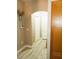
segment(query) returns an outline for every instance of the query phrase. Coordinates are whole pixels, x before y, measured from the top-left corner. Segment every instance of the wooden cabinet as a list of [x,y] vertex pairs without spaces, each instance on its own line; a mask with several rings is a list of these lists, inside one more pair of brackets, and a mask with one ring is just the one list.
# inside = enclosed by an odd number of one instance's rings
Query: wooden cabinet
[[50,48],[50,59],[62,59],[62,1],[60,0],[58,1],[52,1],[51,8],[52,6],[51,10],[52,8],[51,13],[51,35]]

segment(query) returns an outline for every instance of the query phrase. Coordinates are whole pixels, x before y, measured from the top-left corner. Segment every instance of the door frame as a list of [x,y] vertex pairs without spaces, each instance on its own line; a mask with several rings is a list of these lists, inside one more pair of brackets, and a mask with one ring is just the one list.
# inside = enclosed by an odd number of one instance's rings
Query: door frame
[[49,14],[48,19],[48,37],[47,41],[48,39],[47,44],[48,42],[47,46],[48,50],[48,54],[47,59],[50,59],[50,51],[51,53],[50,48],[51,48],[50,45],[51,33],[51,2],[53,1],[49,0],[48,1],[48,16]]

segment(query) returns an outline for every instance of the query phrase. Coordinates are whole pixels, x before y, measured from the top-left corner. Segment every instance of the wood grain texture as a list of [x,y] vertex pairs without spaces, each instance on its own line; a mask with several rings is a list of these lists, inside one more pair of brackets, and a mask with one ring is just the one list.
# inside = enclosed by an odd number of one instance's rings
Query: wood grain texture
[[[62,1],[60,0],[56,1],[52,1],[52,5],[50,6],[52,6],[51,15],[51,42],[50,40],[51,44],[50,42],[51,47],[50,45],[51,49],[50,47],[51,51],[50,49],[51,52],[50,53],[50,59],[62,59],[62,27],[57,28],[57,27],[54,26],[54,21],[56,17],[62,17]],[[63,19],[58,19],[61,20]]]

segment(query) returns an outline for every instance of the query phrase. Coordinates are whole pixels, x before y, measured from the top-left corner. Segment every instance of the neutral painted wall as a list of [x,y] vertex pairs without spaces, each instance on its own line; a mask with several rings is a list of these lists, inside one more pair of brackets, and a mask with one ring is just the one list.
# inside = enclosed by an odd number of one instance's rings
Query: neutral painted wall
[[31,1],[26,1],[24,5],[24,9],[25,15],[24,13],[25,23],[25,43],[26,41],[25,45],[30,45],[31,47],[32,43],[32,29],[31,18],[32,8]]
[[44,11],[48,11],[48,0],[38,0],[38,10]]
[[[24,27],[24,19],[23,21],[24,17],[23,16],[21,20],[19,19],[19,15],[17,13],[17,50],[21,49],[24,45],[25,41],[23,40],[25,39],[24,36],[24,28],[21,27]],[[23,8],[23,2],[18,0],[17,5],[17,10],[22,11],[23,11],[24,6]]]

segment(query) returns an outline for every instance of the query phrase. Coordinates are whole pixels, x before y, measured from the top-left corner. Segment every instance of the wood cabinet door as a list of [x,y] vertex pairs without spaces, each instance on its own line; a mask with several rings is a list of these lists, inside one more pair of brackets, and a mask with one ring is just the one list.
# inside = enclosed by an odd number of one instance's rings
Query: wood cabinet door
[[51,11],[51,35],[50,48],[51,49],[50,52],[50,59],[62,59],[62,1],[60,0],[58,1],[52,1],[51,8],[52,6]]

